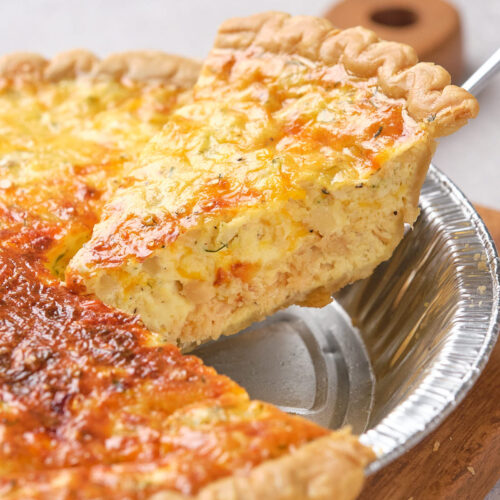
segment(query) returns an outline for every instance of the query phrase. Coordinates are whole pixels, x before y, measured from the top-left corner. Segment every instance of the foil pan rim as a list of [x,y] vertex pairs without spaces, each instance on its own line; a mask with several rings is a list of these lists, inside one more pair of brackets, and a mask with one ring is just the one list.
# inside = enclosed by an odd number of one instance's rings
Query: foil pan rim
[[[459,404],[479,377],[489,358],[497,339],[500,326],[500,260],[492,238],[480,216],[460,189],[443,173],[431,163],[426,183],[430,183],[434,199],[426,202],[425,197],[421,197],[421,201],[432,207],[433,203],[440,203],[442,207],[460,207],[462,214],[466,216],[486,256],[486,276],[490,277],[491,296],[485,305],[480,300],[473,309],[469,307],[467,314],[488,314],[488,321],[465,323],[466,328],[456,327],[451,339],[449,352],[434,363],[433,367],[409,398],[400,404],[375,427],[365,432],[360,438],[361,442],[374,448],[378,458],[366,470],[366,474],[372,474],[408,451],[436,428]],[[468,336],[466,349],[470,354],[465,366],[456,365],[450,358],[464,357],[461,347],[461,334],[465,335],[465,330]],[[453,378],[454,382],[445,384],[434,377],[436,370],[447,373]],[[478,299],[480,290],[467,290]]]

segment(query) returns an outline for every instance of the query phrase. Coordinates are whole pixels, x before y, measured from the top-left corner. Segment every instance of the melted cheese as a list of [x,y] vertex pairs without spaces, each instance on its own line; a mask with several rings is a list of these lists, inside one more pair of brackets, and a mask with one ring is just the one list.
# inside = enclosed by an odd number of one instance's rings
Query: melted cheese
[[276,79],[264,83],[228,80],[216,75],[196,88],[194,102],[177,110],[161,133],[150,142],[142,154],[138,167],[134,168],[127,180],[129,186],[119,191],[107,205],[102,224],[97,227],[94,240],[79,262],[115,267],[128,258],[144,259],[156,249],[175,240],[184,230],[209,217],[233,209],[240,210],[263,203],[285,201],[291,199],[304,200],[311,185],[320,186],[327,193],[347,183],[358,183],[369,178],[397,150],[398,146],[423,135],[422,131],[405,113],[401,104],[378,93],[376,86],[362,82],[357,86],[344,82],[349,79],[331,69],[316,69],[313,75],[307,66],[287,63]]
[[293,448],[329,432],[305,420],[285,415],[270,405],[250,401],[245,391],[192,356],[183,356],[173,345],[163,345],[134,318],[109,308],[98,301],[74,295],[48,275],[38,259],[18,251],[0,248],[0,452],[0,492],[19,498],[49,498],[63,485],[69,493],[64,498],[74,498],[72,491],[78,490],[80,497],[135,498],[169,488],[189,495],[211,481],[254,466],[265,460],[289,453]]

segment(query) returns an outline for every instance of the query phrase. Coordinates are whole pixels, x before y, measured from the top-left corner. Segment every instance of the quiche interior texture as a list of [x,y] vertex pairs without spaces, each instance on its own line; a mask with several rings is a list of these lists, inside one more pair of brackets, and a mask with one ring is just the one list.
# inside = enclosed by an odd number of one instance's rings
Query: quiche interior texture
[[[68,284],[81,292],[93,293],[106,303],[141,317],[145,324],[165,339],[185,347],[237,331],[288,304],[323,305],[331,300],[331,293],[356,280],[368,276],[379,263],[389,258],[402,237],[405,223],[413,224],[418,212],[418,195],[435,146],[435,137],[449,131],[445,126],[449,103],[437,102],[426,109],[418,108],[404,92],[384,92],[385,81],[374,63],[358,77],[361,55],[353,71],[346,67],[347,56],[371,44],[384,70],[383,49],[390,55],[395,46],[380,41],[362,27],[342,32],[333,29],[326,21],[314,20],[305,25],[285,15],[273,14],[247,19],[244,25],[224,24],[194,90],[191,102],[175,110],[161,132],[148,143],[119,190],[110,198],[90,240],[74,257],[67,273]],[[474,114],[474,100],[463,90],[461,95],[463,116]],[[408,46],[396,62],[405,68],[417,60]]]
[[418,194],[437,136],[452,131],[478,112],[474,99],[448,86],[441,70],[415,69],[411,49],[382,42],[365,30],[336,31],[324,20],[271,13],[225,22],[194,90],[199,68],[196,62],[152,52],[118,54],[102,61],[84,50],[63,54],[49,62],[31,53],[0,57],[0,497],[8,499],[168,499],[351,499],[361,488],[364,467],[375,456],[346,431],[331,432],[301,418],[284,414],[270,404],[250,400],[242,388],[192,356],[182,355],[174,343],[185,347],[232,332],[288,303],[322,304],[340,286],[368,274],[378,262],[388,258],[402,236],[403,224],[416,218]]

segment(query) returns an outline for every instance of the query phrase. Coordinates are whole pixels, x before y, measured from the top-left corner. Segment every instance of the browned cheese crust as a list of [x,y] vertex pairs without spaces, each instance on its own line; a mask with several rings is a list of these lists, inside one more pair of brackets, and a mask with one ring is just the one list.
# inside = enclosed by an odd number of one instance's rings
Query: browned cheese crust
[[[328,498],[351,499],[357,495],[363,482],[363,470],[366,464],[374,458],[373,452],[359,443],[347,430],[326,436],[301,447],[282,459],[271,460],[251,470],[248,475],[228,478],[216,481],[204,488],[194,497],[181,495],[173,491],[164,491],[153,496],[156,500],[197,498],[201,499],[272,498],[304,498],[317,499]],[[83,50],[74,50],[57,55],[50,61],[37,54],[27,53],[10,54],[0,58],[0,86],[4,87],[15,84],[33,84],[71,79],[111,79],[119,81],[167,83],[183,89],[190,89],[196,81],[200,68],[199,62],[157,52],[132,52],[117,54],[101,60],[90,52]],[[92,478],[92,468],[86,471],[79,467],[56,470],[47,470],[37,478],[25,480],[22,487],[12,487],[5,483],[0,490],[1,496],[8,499],[49,498],[72,498],[76,490],[82,498],[86,498],[86,485],[79,481]],[[121,486],[116,491],[111,484],[102,490],[105,498],[121,498]],[[131,482],[136,472],[132,468],[129,473]]]

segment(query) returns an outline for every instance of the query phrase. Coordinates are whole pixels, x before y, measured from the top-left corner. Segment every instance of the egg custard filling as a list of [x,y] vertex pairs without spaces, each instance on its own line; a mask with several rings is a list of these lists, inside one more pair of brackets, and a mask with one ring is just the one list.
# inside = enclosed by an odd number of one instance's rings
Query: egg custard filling
[[91,235],[93,227],[99,219],[102,206],[119,185],[127,164],[136,162],[140,152],[153,135],[161,129],[178,100],[187,98],[188,90],[169,84],[126,82],[122,83],[111,79],[93,80],[81,78],[53,82],[5,81],[0,93],[0,215],[4,241],[9,231],[14,239],[35,224],[51,227],[54,233],[46,251],[47,266],[58,277],[64,280],[64,271],[70,259]]

